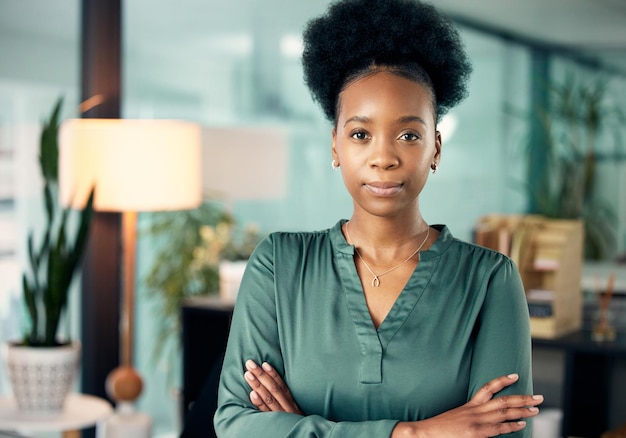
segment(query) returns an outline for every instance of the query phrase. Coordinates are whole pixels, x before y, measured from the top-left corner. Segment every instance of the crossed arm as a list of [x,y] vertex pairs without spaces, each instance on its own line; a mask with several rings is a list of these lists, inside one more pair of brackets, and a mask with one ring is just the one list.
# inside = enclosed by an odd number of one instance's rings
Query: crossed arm
[[[519,377],[516,373],[496,378],[486,384],[465,404],[436,416],[422,421],[399,422],[393,430],[391,438],[412,437],[444,437],[473,438],[492,437],[522,430],[526,427],[525,419],[538,415],[537,406],[543,402],[542,395],[522,395],[496,396],[501,390],[517,381]],[[294,400],[291,393],[281,377],[271,365],[265,362],[261,366],[248,359],[244,376],[251,389],[249,396],[251,402],[262,412],[286,412],[301,415],[305,415]]]

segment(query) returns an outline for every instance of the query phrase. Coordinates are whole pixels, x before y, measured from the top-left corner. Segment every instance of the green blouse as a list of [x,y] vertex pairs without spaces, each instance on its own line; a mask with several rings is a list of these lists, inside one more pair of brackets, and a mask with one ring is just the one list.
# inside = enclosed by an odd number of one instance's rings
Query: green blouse
[[[342,220],[330,229],[317,232],[273,233],[260,243],[249,261],[236,302],[219,388],[218,407],[214,420],[218,436],[227,438],[244,437],[389,437],[396,422],[426,419],[466,403],[479,388],[493,378],[515,372],[521,376],[518,382],[501,392],[510,394],[532,394],[531,349],[528,310],[519,273],[511,260],[500,253],[455,239],[446,226],[433,226],[441,232],[436,242],[427,250],[419,253],[419,264],[387,316],[377,330],[372,323],[354,262],[354,247],[347,243],[341,231]],[[305,416],[281,412],[261,413],[249,401],[249,387],[243,376],[247,359],[271,363],[284,379]],[[531,437],[530,421],[525,429],[510,436]]]

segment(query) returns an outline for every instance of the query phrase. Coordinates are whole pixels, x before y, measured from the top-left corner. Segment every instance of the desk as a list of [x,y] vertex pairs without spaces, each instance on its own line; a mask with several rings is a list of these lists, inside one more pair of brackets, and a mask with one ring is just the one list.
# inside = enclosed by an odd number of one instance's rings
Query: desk
[[81,394],[69,394],[62,412],[54,414],[31,413],[18,410],[14,399],[10,397],[0,397],[0,429],[13,430],[21,433],[46,432],[64,432],[65,437],[76,436],[70,432],[92,426],[101,421],[105,420],[112,412],[112,407],[106,400],[93,396]]
[[[222,356],[226,348],[227,341],[234,304],[222,301],[217,297],[211,296],[207,297],[199,297],[186,300],[182,308],[182,335],[183,357],[182,371],[183,371],[182,417],[186,422],[189,418],[190,408],[203,390],[207,379],[216,368],[221,368]],[[210,418],[206,425],[206,438],[215,436],[212,420],[212,412],[206,413]],[[211,389],[215,394],[216,399],[217,387]]]
[[[184,422],[184,429],[181,438],[189,436],[202,436],[204,438],[212,438],[216,436],[213,427],[213,415],[217,406],[217,386],[230,326],[230,319],[233,312],[234,304],[221,301],[218,297],[195,297],[186,301],[182,308],[183,380],[183,389],[181,411]],[[201,400],[194,410],[191,409],[196,400]],[[203,431],[200,435],[196,431]]]
[[609,429],[609,403],[611,390],[610,371],[616,360],[626,359],[626,333],[618,333],[616,341],[600,343],[591,341],[591,330],[582,330],[556,339],[533,339],[533,349],[542,348],[562,351],[565,356],[564,380],[562,390],[563,415],[561,429],[561,436],[599,437],[604,432]]

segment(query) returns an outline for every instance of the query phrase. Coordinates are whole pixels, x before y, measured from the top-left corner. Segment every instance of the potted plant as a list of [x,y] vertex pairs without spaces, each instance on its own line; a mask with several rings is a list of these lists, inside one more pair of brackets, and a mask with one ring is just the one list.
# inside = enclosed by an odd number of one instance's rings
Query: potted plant
[[[598,162],[602,159],[614,160],[620,158],[620,130],[625,120],[623,112],[610,101],[606,80],[601,78],[585,82],[570,74],[561,84],[552,84],[548,90],[550,104],[545,108],[536,108],[541,127],[542,147],[546,147],[547,166],[534,188],[528,191],[535,207],[534,213],[551,218],[580,219],[584,221],[586,259],[597,260],[609,258],[614,251],[616,236],[616,214],[610,200],[603,199],[596,188]],[[529,148],[537,146],[529,142]]]
[[237,295],[243,274],[249,257],[259,241],[259,231],[256,226],[251,225],[241,228],[234,223],[223,222],[214,227],[204,226],[199,230],[203,240],[203,244],[199,249],[199,258],[206,264],[218,266],[220,298],[225,302],[234,303]]
[[150,239],[152,260],[147,273],[143,278],[142,284],[148,296],[154,300],[155,341],[152,353],[155,361],[166,368],[169,381],[173,377],[175,361],[178,356],[179,341],[181,328],[180,311],[183,301],[190,297],[209,294],[218,290],[219,282],[217,267],[207,265],[198,262],[196,249],[203,243],[199,230],[203,225],[213,225],[225,221],[233,221],[232,217],[223,211],[215,202],[204,202],[199,208],[189,210],[156,212],[144,215],[148,221],[140,223],[140,236]]
[[[93,208],[93,190],[84,210],[80,211],[74,239],[69,238],[74,228],[70,222],[70,210],[58,207],[58,140],[59,116],[63,99],[58,99],[48,120],[44,122],[40,140],[39,162],[43,181],[43,195],[46,217],[46,226],[42,235],[38,239],[32,230],[28,236],[28,267],[22,278],[23,295],[28,323],[21,341],[8,343],[7,350],[8,371],[12,389],[19,409],[27,411],[58,411],[62,409],[63,403],[73,381],[78,362],[80,347],[78,342],[73,342],[67,335],[63,339],[58,336],[60,322],[67,317],[68,299],[71,283],[78,268],[86,245]],[[32,383],[38,387],[32,388]]]
[[156,360],[166,360],[168,369],[172,371],[172,358],[178,357],[181,324],[180,317],[182,304],[187,298],[218,294],[220,289],[220,262],[227,259],[247,259],[258,240],[258,230],[254,227],[240,228],[232,215],[216,201],[206,201],[199,208],[192,210],[153,213],[149,215],[149,222],[141,233],[152,238],[154,258],[144,281],[147,293],[156,299],[156,316],[157,326],[156,341],[153,354]]

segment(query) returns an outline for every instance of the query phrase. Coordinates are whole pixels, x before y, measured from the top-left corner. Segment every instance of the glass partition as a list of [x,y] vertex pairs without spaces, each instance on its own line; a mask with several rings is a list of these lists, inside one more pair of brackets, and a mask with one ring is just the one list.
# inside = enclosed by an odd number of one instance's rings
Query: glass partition
[[[63,116],[77,116],[79,60],[79,1],[49,2],[38,2],[35,9],[31,3],[0,0],[0,233],[0,343],[21,338],[24,323],[21,290],[21,275],[27,260],[27,235],[32,229],[37,243],[41,241],[44,218],[42,187],[39,166],[39,138],[42,121],[48,118],[58,97],[64,99]],[[78,294],[72,293],[71,317],[72,333],[78,333],[76,305]],[[10,394],[10,389],[6,375],[6,370],[3,365],[0,369],[0,395]]]

